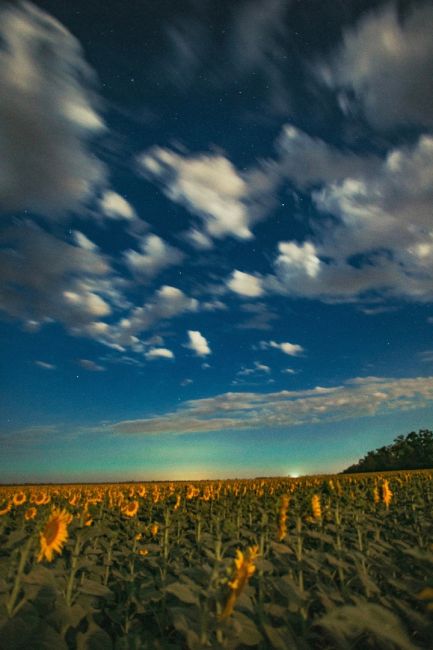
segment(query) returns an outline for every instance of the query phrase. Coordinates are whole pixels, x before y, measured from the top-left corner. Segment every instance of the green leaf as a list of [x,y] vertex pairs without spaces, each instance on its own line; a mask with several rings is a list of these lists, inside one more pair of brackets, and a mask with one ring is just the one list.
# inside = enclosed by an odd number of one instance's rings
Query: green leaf
[[293,554],[293,552],[291,548],[287,545],[282,543],[272,542],[270,546],[275,553],[278,554]]
[[379,605],[371,603],[365,603],[354,606],[345,606],[337,608],[324,616],[318,621],[318,625],[326,629],[337,642],[342,644],[347,640],[354,640],[364,633],[371,635],[374,640],[393,645],[400,650],[415,650],[416,646],[411,643],[399,619],[390,611]]
[[288,637],[287,628],[283,627],[273,627],[267,624],[263,625],[266,636],[270,643],[272,648],[276,650],[292,650],[293,648],[292,643]]
[[238,629],[237,634],[240,642],[248,646],[253,646],[258,644],[263,638],[256,625],[249,617],[238,611],[233,614],[233,619]]
[[36,585],[45,586],[53,588],[57,587],[53,571],[43,566],[39,565],[32,568],[30,572],[22,578],[22,582],[31,585]]
[[175,582],[165,587],[165,591],[175,596],[183,602],[190,604],[198,604],[198,599],[196,595],[188,586],[180,582]]
[[88,595],[105,598],[113,598],[114,596],[113,592],[109,588],[98,582],[91,580],[85,578],[80,586],[79,585],[78,592]]
[[65,630],[69,627],[76,628],[82,619],[86,616],[86,612],[82,606],[78,603],[75,603],[72,607],[68,607],[62,600],[58,599],[55,604],[54,611],[50,613],[46,620],[56,629],[59,631]]
[[12,532],[8,535],[6,543],[2,546],[6,549],[11,549],[21,543],[28,535],[27,531],[23,529],[19,529]]

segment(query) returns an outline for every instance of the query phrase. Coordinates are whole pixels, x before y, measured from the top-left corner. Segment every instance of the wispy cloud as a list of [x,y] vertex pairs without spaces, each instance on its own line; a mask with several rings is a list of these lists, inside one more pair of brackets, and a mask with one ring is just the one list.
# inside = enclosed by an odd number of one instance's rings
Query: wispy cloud
[[117,193],[111,190],[106,190],[103,194],[99,201],[99,208],[106,217],[113,219],[121,219],[129,221],[137,218],[136,212],[129,202],[123,197]]
[[94,89],[94,73],[84,59],[82,48],[74,36],[58,21],[29,2],[21,2],[16,5],[6,2],[0,12],[0,137],[2,143],[0,157],[2,172],[0,176],[0,208],[8,210],[28,209],[57,217],[63,211],[76,208],[93,195],[97,187],[105,182],[106,172],[105,167],[90,150],[89,140],[103,131],[105,126],[98,110],[98,99]]
[[37,361],[34,361],[35,365],[36,365],[41,368],[47,370],[54,370],[56,369],[56,365],[43,361],[39,360],[35,360]]
[[200,217],[205,233],[205,237],[194,236],[195,244],[199,247],[206,248],[210,238],[220,238],[230,235],[245,241],[253,237],[249,225],[249,213],[245,203],[249,194],[248,184],[228,159],[220,154],[206,154],[186,156],[160,147],[154,147],[139,156],[137,160],[138,168],[145,176],[160,183],[163,191],[170,199],[185,206],[190,211]]
[[124,253],[126,264],[134,276],[137,281],[147,281],[154,277],[168,267],[179,264],[184,258],[184,254],[178,249],[170,245],[155,234],[151,234],[141,238],[140,243],[141,252],[130,249]]
[[255,298],[264,294],[261,278],[255,276],[235,269],[226,283],[228,288],[235,293],[246,298]]
[[244,367],[236,373],[240,377],[253,375],[257,373],[264,373],[268,374],[271,372],[271,368],[265,364],[255,361],[253,367]]
[[317,64],[318,74],[326,84],[337,91],[341,108],[347,113],[356,112],[361,108],[369,121],[378,128],[388,128],[398,124],[412,123],[431,126],[433,122],[433,91],[431,81],[433,74],[433,42],[431,36],[433,29],[433,9],[431,4],[421,2],[413,5],[401,17],[397,3],[389,3],[362,16],[357,24],[345,30],[342,44],[336,48],[329,62]]
[[120,434],[145,434],[152,435],[165,433],[180,434],[195,432],[209,432],[221,430],[253,428],[286,427],[304,424],[312,424],[378,415],[427,407],[433,405],[433,376],[400,379],[371,377],[353,378],[342,385],[330,387],[316,387],[312,389],[292,391],[285,390],[272,393],[238,392],[225,393],[214,397],[187,401],[177,410],[163,415],[134,420],[123,420],[112,425],[110,429]]
[[174,355],[172,351],[167,348],[152,348],[145,353],[145,358],[149,360],[160,359],[174,359]]
[[287,355],[292,356],[298,356],[304,352],[304,349],[301,345],[288,342],[277,342],[272,340],[270,341],[261,341],[259,345],[260,349],[266,350],[267,349],[277,349]]
[[91,372],[103,372],[107,369],[106,368],[96,363],[95,361],[87,359],[79,359],[77,362],[82,368]]

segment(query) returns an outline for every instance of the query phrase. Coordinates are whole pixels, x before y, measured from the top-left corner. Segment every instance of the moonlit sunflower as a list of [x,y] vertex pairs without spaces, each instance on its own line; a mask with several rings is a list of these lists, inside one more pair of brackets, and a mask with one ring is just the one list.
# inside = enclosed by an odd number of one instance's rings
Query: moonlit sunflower
[[248,548],[245,554],[239,549],[236,550],[236,557],[234,560],[234,573],[231,581],[227,582],[231,591],[220,617],[222,619],[229,617],[232,613],[236,602],[249,579],[254,573],[256,569],[255,563],[259,554],[259,546],[257,545]]
[[384,480],[382,486],[382,497],[387,509],[388,510],[393,496],[393,492],[391,490],[389,486],[388,480]]
[[37,509],[35,507],[31,507],[26,510],[24,517],[27,520],[31,520],[35,518],[37,513]]
[[320,520],[322,516],[322,511],[321,506],[320,497],[318,494],[314,494],[312,498],[311,503],[312,510],[314,517],[316,520]]
[[289,504],[289,496],[286,494],[281,496],[279,509],[278,532],[278,541],[282,542],[287,533],[287,512]]
[[32,503],[34,503],[37,505],[44,505],[46,502],[46,497],[45,493],[41,492],[37,492],[32,498]]
[[137,500],[135,500],[128,503],[124,506],[123,505],[122,512],[123,514],[130,517],[134,517],[137,513],[138,512],[139,504]]
[[27,499],[26,494],[22,491],[18,491],[20,492],[15,493],[13,497],[13,503],[15,506],[19,506],[24,504],[25,503]]
[[53,558],[53,552],[61,553],[63,545],[68,538],[68,532],[67,527],[71,520],[70,514],[65,509],[61,510],[53,509],[49,518],[44,528],[40,534],[40,551],[37,559],[40,563],[44,558],[51,562]]
[[0,507],[0,516],[7,514],[11,509],[11,505],[8,501],[5,505]]

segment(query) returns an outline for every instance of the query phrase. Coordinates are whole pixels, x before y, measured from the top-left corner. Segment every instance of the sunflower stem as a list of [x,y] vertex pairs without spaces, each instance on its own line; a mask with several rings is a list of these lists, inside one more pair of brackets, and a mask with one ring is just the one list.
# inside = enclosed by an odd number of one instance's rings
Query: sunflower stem
[[112,548],[113,550],[114,539],[111,539],[109,543],[108,553],[107,558],[105,565],[105,569],[103,582],[104,586],[107,586],[109,578],[111,565],[112,565]]
[[81,541],[78,535],[73,550],[71,563],[71,567],[67,584],[66,593],[65,598],[67,606],[70,607],[72,603],[72,600],[74,581],[77,569],[77,564],[79,556],[81,545]]
[[27,541],[21,552],[20,558],[15,578],[14,585],[6,606],[7,612],[10,618],[14,615],[15,611],[15,606],[21,587],[21,581],[24,571],[26,562],[33,542],[33,538],[31,536]]

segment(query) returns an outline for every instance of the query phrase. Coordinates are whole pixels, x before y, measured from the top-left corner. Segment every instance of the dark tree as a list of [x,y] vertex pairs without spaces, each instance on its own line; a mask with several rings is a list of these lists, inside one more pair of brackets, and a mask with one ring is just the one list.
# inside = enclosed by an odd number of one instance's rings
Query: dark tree
[[370,451],[357,463],[344,470],[343,473],[370,472],[393,470],[418,469],[428,469],[433,468],[433,432],[426,429],[422,429],[417,433],[413,431],[405,435],[398,435],[392,444],[378,448],[374,451]]

